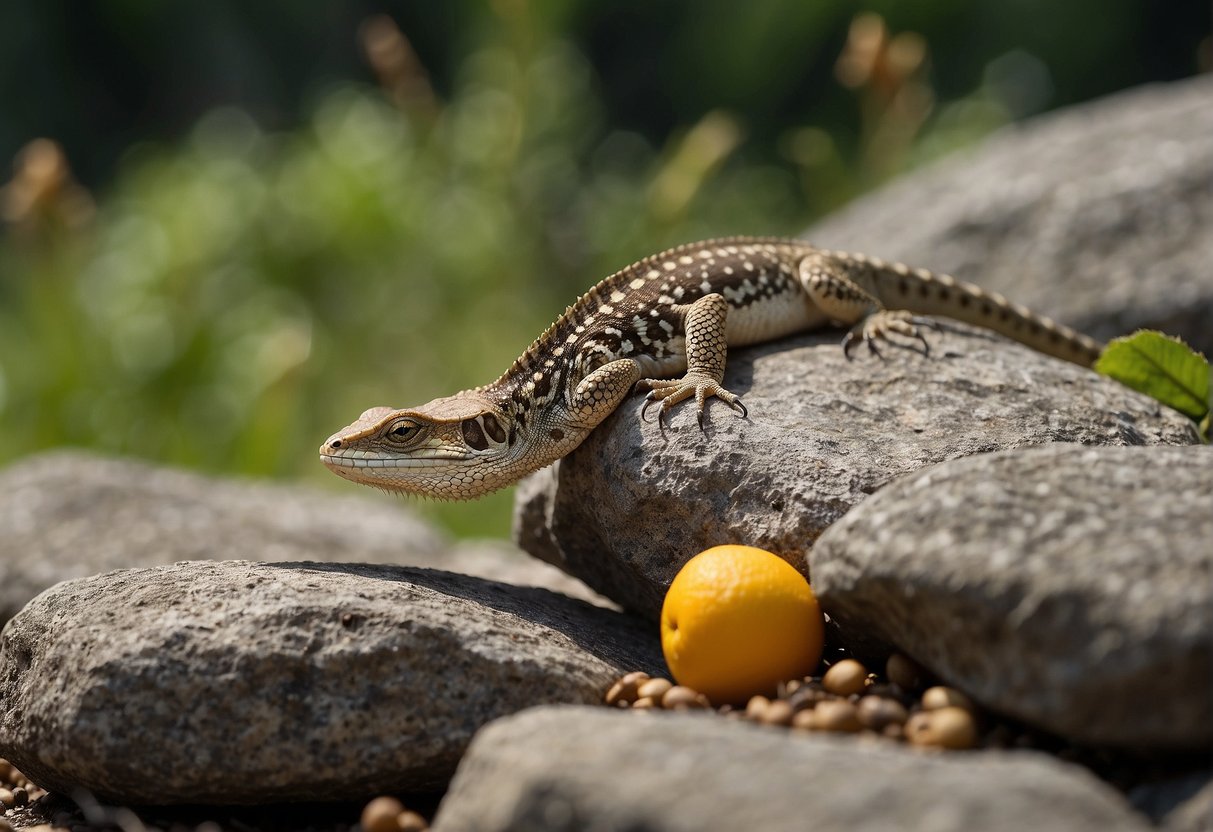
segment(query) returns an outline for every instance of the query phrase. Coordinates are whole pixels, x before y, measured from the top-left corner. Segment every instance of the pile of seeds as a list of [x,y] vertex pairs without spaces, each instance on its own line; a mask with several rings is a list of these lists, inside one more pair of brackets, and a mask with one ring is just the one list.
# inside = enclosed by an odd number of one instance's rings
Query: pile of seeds
[[[864,732],[920,746],[953,749],[975,748],[979,743],[979,716],[973,702],[961,692],[945,686],[927,686],[925,671],[906,656],[894,653],[887,662],[883,679],[850,657],[831,664],[823,675],[780,683],[774,699],[759,695],[751,698],[744,709],[725,704],[715,710],[724,716],[775,726],[784,726],[799,730],[850,733]],[[714,707],[702,693],[638,671],[624,675],[606,693],[606,705],[629,709],[708,710]]]
[[430,827],[425,818],[416,812],[406,809],[398,799],[390,796],[382,796],[373,799],[363,809],[360,820],[362,832],[426,832]]
[[41,799],[46,793],[30,781],[6,760],[0,758],[0,832],[11,832],[14,826],[7,816],[10,812],[24,809],[33,801]]

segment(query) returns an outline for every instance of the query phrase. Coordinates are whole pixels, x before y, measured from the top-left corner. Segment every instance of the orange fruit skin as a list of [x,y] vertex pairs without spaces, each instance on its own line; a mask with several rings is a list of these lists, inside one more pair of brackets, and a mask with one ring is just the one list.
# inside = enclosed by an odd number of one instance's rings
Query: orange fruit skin
[[795,568],[771,552],[749,546],[725,545],[706,549],[684,565],[668,589],[661,613],[662,646],[667,663],[677,682],[707,695],[714,705],[743,703],[755,694],[772,694],[779,682],[811,674],[820,660],[824,644],[824,619],[810,585]]

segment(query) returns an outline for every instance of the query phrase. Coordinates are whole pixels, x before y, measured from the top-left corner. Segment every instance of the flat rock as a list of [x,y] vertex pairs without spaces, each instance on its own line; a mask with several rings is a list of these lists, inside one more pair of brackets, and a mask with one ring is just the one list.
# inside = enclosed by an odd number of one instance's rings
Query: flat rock
[[824,247],[856,251],[946,273],[995,291],[1104,340],[1145,326],[1180,336],[1213,357],[1213,233],[1213,106],[1213,75],[1189,80],[1143,87],[1006,127],[970,152],[954,154],[934,165],[919,169],[864,197],[810,228],[805,237]]
[[941,464],[889,485],[827,530],[808,557],[818,598],[842,631],[896,646],[986,706],[1084,744],[1131,747],[1209,749],[1213,737],[1213,447],[1097,448],[1057,446],[984,455]]
[[387,566],[201,561],[111,573],[60,584],[35,598],[7,624],[0,638],[0,755],[45,788],[70,794],[79,786],[112,803],[231,804],[340,798],[354,800],[388,792],[420,792],[444,787],[473,733],[484,723],[536,703],[598,703],[611,682],[627,669],[664,672],[656,631],[635,619],[541,589],[528,589],[427,569]]
[[919,829],[943,832],[1046,830],[1143,830],[1149,828],[1119,794],[1081,769],[1033,752],[927,754],[885,744],[864,744],[848,739],[801,735],[707,715],[634,713],[584,708],[536,708],[490,724],[476,736],[435,818],[434,832],[568,832],[589,829],[667,832],[844,830],[853,832]]
[[456,544],[402,506],[379,500],[248,480],[215,478],[132,460],[108,458],[80,452],[62,451],[33,455],[0,471],[0,623],[10,618],[30,599],[54,583],[120,568],[155,566],[200,559],[245,559],[261,561],[305,561],[370,562],[437,567],[523,585],[543,586],[591,600],[594,596],[578,582],[501,544]]
[[631,397],[572,454],[522,484],[515,501],[515,538],[525,550],[564,569],[626,607],[656,618],[668,583],[687,559],[713,544],[742,543],[770,549],[804,571],[804,555],[823,530],[888,481],[933,463],[993,450],[1063,441],[1093,445],[1187,444],[1199,441],[1190,420],[1111,380],[989,334],[956,326],[931,335],[932,355],[888,347],[882,359],[864,353],[846,361],[834,331],[731,352],[725,383],[747,403],[750,417],[742,419],[718,403],[710,403],[707,432],[699,431],[691,404],[676,408],[664,438],[656,425],[640,421],[641,396]]

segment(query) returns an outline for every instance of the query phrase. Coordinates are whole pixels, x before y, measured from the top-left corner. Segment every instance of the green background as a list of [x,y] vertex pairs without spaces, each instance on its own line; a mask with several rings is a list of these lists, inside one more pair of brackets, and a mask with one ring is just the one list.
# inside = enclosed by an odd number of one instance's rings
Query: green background
[[[1144,82],[1177,79],[1209,67],[1209,8],[1204,2],[993,2],[681,2],[301,3],[19,2],[0,5],[0,157],[15,160],[13,178],[0,195],[0,463],[65,444],[218,472],[297,479],[355,491],[320,468],[315,452],[322,439],[372,405],[408,406],[491,380],[575,297],[607,273],[668,245],[720,234],[797,234],[816,218],[887,178],[968,144],[1009,122]],[[416,504],[458,534],[506,534],[511,494],[505,492],[471,504]],[[862,14],[861,31],[888,31],[874,62],[865,63],[851,24]],[[37,137],[59,142],[73,178],[45,152],[20,154]]]

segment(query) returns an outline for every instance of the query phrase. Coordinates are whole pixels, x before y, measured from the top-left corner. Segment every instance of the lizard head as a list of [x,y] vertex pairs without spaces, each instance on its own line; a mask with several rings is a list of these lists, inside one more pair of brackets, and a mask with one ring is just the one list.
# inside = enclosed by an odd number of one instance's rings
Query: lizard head
[[319,449],[321,462],[340,477],[385,490],[448,499],[470,499],[500,488],[516,480],[520,474],[513,474],[508,416],[490,398],[477,391],[466,391],[413,408],[399,409],[376,407],[365,411],[356,421],[329,437]]

